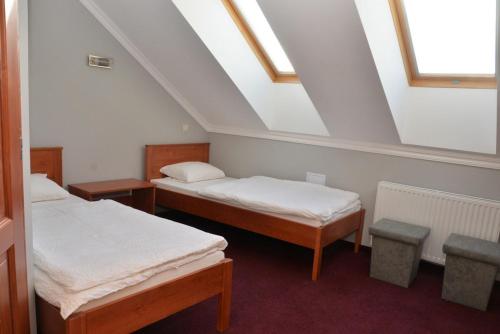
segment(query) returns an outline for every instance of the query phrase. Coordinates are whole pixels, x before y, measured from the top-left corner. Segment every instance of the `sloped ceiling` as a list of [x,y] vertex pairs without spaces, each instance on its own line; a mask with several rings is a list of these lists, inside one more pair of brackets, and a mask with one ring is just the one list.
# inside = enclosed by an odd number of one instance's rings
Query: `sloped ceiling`
[[[349,0],[292,0],[259,0],[260,5],[293,64],[305,88],[333,138],[387,144],[400,144],[399,138],[377,74],[365,35],[353,1]],[[204,44],[172,3],[164,0],[150,0],[146,3],[133,0],[80,0],[87,8],[92,7],[93,14],[103,23],[113,25],[128,42],[134,45],[162,76],[166,78],[208,124],[208,130],[224,128],[239,129],[251,131],[268,132],[265,126]]]
[[386,143],[400,143],[399,138],[377,72],[354,1],[346,0],[257,0],[292,62],[306,90],[314,103],[332,136],[337,138]]
[[355,0],[383,87],[398,129],[402,143],[492,154],[496,153],[497,89],[438,88],[414,87],[408,85],[408,80],[400,49],[389,2],[385,0]]
[[[178,9],[245,97],[255,112],[262,120],[269,130],[296,134],[300,134],[329,137],[328,132],[306,91],[301,83],[274,83],[264,68],[253,50],[242,34],[227,8],[227,4],[222,0],[172,0]],[[256,0],[243,0],[249,4],[253,3],[259,10]]]
[[[257,0],[295,68],[307,92],[331,136],[325,139],[313,136],[305,136],[269,131],[229,77],[192,28],[170,0],[149,0],[145,2],[130,0],[79,0],[161,84],[207,131],[351,149],[369,152],[400,155],[411,154],[415,156],[443,160],[439,157],[460,156],[466,161],[474,158],[464,152],[436,151],[402,144],[385,95],[355,3],[351,0]],[[477,158],[490,159],[491,155]]]
[[[244,123],[246,128],[253,130],[265,130],[265,127],[230,79],[173,4],[168,0],[148,0],[145,6],[145,2],[133,0],[95,0],[94,2],[102,11],[154,66],[210,124],[222,126],[237,127]],[[83,0],[82,3],[91,3]]]

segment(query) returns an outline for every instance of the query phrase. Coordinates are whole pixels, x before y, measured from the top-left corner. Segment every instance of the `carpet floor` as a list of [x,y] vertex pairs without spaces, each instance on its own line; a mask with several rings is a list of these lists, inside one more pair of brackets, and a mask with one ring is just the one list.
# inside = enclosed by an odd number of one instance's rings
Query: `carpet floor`
[[[310,281],[312,251],[307,249],[177,212],[168,212],[161,216],[199,228],[208,232],[224,236],[230,242],[225,255],[234,260],[232,315],[230,328],[226,334],[302,333],[500,333],[500,284],[495,285],[488,312],[483,312],[444,301],[440,298],[443,273],[443,268],[425,262],[421,264],[418,276],[409,290],[369,278],[370,253],[367,247],[358,254],[354,254],[352,244],[340,241],[324,250],[322,273],[317,283]],[[160,333],[215,333],[216,299],[212,298],[143,329],[137,333],[145,334]]]

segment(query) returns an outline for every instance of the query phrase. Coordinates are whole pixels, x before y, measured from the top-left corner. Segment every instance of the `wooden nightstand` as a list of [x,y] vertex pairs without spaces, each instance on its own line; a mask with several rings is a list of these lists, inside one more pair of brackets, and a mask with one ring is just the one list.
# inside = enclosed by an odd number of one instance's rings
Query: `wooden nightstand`
[[112,180],[108,181],[73,184],[67,186],[70,193],[77,196],[90,201],[94,201],[102,199],[112,199],[121,203],[154,215],[155,203],[155,185],[148,182],[135,179],[122,179],[120,180]]

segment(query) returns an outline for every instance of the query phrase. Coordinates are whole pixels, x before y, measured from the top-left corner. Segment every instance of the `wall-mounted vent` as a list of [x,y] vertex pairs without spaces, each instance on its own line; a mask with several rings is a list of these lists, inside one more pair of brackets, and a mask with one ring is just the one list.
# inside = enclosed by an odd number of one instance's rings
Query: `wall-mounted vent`
[[112,58],[96,56],[94,55],[89,55],[88,58],[88,65],[92,67],[96,67],[103,68],[111,69],[112,67],[113,60]]

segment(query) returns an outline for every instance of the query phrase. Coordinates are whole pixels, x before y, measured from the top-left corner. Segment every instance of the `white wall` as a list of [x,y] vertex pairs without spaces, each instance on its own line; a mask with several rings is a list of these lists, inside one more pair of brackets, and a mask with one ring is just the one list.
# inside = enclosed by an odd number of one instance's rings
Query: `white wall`
[[491,154],[496,154],[497,122],[497,89],[464,89],[450,88],[446,89],[410,87],[401,108],[405,114],[404,125],[402,129],[402,143],[409,144]]
[[235,136],[216,134],[210,134],[211,149],[210,161],[225,171],[227,175],[237,177],[246,177],[254,175],[260,175],[297,180],[305,180],[306,171],[321,173],[327,175],[327,184],[339,188],[354,191],[360,194],[363,207],[367,210],[364,242],[368,241],[367,230],[373,220],[377,183],[382,180],[479,197],[500,201],[500,170],[463,166],[452,164],[338,149]]
[[[130,177],[143,178],[143,149],[145,144],[164,143],[198,142],[207,140],[207,134],[199,125],[136,61],[95,19],[77,0],[47,0],[43,1],[31,1],[29,11],[30,110],[31,146],[63,146],[64,182],[69,183]],[[112,70],[91,68],[86,65],[86,57],[90,53],[115,58]],[[188,127],[187,131],[182,130],[184,125]]]

